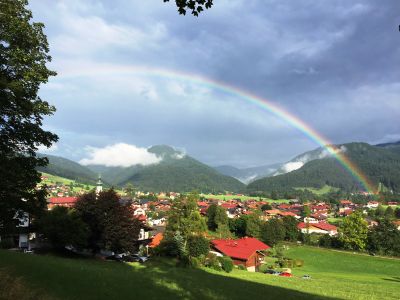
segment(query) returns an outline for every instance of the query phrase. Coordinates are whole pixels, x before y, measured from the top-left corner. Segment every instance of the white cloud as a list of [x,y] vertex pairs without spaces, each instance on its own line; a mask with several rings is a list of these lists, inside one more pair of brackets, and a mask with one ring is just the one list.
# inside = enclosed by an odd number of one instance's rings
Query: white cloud
[[300,161],[295,161],[297,162],[290,162],[285,164],[282,168],[285,173],[287,173],[296,170],[300,168],[304,165],[304,162]]
[[85,158],[79,161],[81,164],[86,165],[97,164],[112,167],[118,166],[123,167],[127,167],[135,165],[149,165],[158,163],[162,160],[154,154],[147,151],[147,149],[123,143],[119,143],[107,146],[103,148],[87,147],[89,158]]
[[54,144],[49,147],[49,148],[43,145],[41,145],[39,146],[37,151],[40,153],[50,153],[54,152],[58,150],[58,145],[56,144]]

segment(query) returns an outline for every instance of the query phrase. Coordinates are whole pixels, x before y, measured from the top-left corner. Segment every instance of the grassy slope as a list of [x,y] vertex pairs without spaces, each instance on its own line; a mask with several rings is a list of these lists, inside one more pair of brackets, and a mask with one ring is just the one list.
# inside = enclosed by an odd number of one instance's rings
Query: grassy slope
[[[203,196],[208,199],[214,199],[225,200],[227,201],[233,199],[239,199],[242,201],[246,201],[250,199],[255,200],[259,200],[260,198],[261,197],[244,196],[246,195],[241,196],[233,195],[221,195],[205,194],[201,194],[201,196]],[[266,201],[272,203],[289,203],[290,201],[291,200],[285,199],[281,199],[275,200],[268,198],[261,198],[262,201]]]
[[[305,266],[294,270],[295,278],[285,278],[262,274],[236,270],[229,274],[214,271],[183,268],[175,268],[173,260],[152,261],[142,265],[135,263],[131,265],[91,260],[66,259],[48,256],[40,256],[0,251],[0,269],[6,268],[12,274],[20,276],[32,285],[33,289],[46,290],[48,295],[61,299],[171,299],[179,298],[194,299],[359,299],[396,299],[400,290],[400,280],[398,270],[400,270],[400,261],[331,251],[307,247],[294,247],[287,252],[292,257],[305,259]],[[297,276],[310,273],[312,280],[303,280]]]
[[322,195],[333,191],[337,191],[340,189],[332,187],[328,185],[326,185],[321,188],[320,189],[311,187],[297,187],[294,189],[301,190],[306,190],[306,189],[317,195]]

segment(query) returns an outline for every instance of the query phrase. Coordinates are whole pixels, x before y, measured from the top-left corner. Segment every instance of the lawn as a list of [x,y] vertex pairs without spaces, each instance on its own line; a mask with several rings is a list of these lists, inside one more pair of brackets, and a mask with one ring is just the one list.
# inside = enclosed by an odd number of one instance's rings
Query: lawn
[[288,203],[291,201],[288,199],[280,199],[274,200],[269,198],[259,197],[255,197],[243,195],[222,195],[204,194],[199,195],[202,196],[208,199],[214,199],[223,200],[227,201],[233,199],[240,199],[241,201],[256,200],[266,201],[272,203]]
[[[75,259],[24,254],[0,250],[0,299],[5,298],[7,292],[13,290],[13,281],[6,277],[18,278],[15,282],[19,289],[31,291],[24,297],[19,295],[18,300],[41,298],[50,299],[220,299],[397,299],[400,292],[400,261],[331,251],[308,247],[294,247],[287,252],[291,256],[304,259],[306,266],[292,271],[296,276],[292,278],[275,277],[275,276],[236,270],[229,274],[206,269],[177,268],[174,260],[154,259],[142,265],[137,263],[127,264],[86,259]],[[312,280],[304,280],[299,277],[304,274],[311,274]]]

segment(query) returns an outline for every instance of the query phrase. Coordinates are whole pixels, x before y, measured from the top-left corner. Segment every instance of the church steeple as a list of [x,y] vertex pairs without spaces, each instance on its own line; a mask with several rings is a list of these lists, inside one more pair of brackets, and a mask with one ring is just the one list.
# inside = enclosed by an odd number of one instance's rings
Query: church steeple
[[96,188],[96,194],[100,194],[98,193],[102,192],[102,186],[103,184],[101,179],[101,175],[99,174],[97,183]]

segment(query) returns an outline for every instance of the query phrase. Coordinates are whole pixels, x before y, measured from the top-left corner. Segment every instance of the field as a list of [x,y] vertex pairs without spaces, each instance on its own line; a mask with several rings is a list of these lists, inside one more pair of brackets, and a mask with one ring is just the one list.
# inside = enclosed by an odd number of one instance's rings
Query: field
[[[43,184],[50,185],[58,183],[61,183],[62,185],[69,186],[72,182],[73,186],[73,190],[74,192],[78,192],[82,190],[88,191],[93,189],[96,187],[93,185],[82,184],[77,182],[76,181],[61,177],[45,173],[42,172],[42,176],[46,176],[46,179],[42,180],[41,183]],[[88,189],[85,188],[88,187]],[[75,186],[78,185],[80,186]]]
[[330,192],[340,190],[337,188],[335,188],[331,186],[327,185],[326,185],[319,189],[311,187],[298,187],[294,189],[301,190],[306,190],[306,189],[313,193],[317,195],[322,195]]
[[254,200],[266,201],[272,203],[288,203],[291,201],[288,199],[280,199],[274,200],[269,198],[259,197],[254,197],[243,195],[222,195],[204,194],[199,195],[202,196],[208,199],[214,199],[223,200],[227,201],[233,199],[239,199],[242,201],[247,201],[251,199]]
[[[206,269],[177,268],[173,259],[154,259],[142,265],[136,263],[126,264],[86,259],[75,259],[24,254],[0,250],[0,299],[135,299],[309,299],[397,299],[400,292],[400,260],[373,257],[300,246],[295,246],[287,251],[289,256],[304,259],[305,267],[292,270],[296,277],[288,278],[236,270],[229,274]],[[16,296],[11,294],[15,287],[25,293]],[[300,278],[304,273],[312,276],[312,280],[305,280]]]

